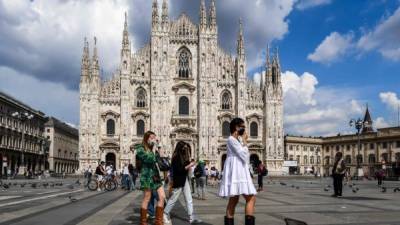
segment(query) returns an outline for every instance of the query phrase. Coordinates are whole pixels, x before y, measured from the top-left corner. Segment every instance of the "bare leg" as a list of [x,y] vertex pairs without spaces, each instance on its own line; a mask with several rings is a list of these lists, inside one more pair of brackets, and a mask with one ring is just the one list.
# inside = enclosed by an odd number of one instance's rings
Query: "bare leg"
[[239,196],[233,196],[235,197],[230,197],[228,203],[226,213],[226,217],[229,218],[233,218],[235,213],[235,208],[238,202],[239,198]]
[[254,215],[254,208],[256,199],[254,195],[243,195],[246,201],[245,214],[246,215],[250,215],[250,216]]
[[164,208],[164,203],[166,196],[165,197],[165,192],[163,188],[163,186],[159,187],[157,190],[158,196],[159,198],[157,202],[157,206],[160,207]]
[[150,202],[151,194],[151,190],[149,189],[145,189],[147,190],[144,190],[143,198],[141,206],[142,209],[146,209],[147,211],[149,200]]

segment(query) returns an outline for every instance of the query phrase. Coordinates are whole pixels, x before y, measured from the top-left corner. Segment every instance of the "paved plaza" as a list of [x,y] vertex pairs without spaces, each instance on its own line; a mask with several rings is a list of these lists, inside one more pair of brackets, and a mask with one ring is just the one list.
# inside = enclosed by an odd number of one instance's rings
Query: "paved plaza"
[[[355,181],[354,185],[344,187],[344,198],[331,198],[332,188],[328,186],[331,182],[329,178],[323,179],[300,179],[276,179],[266,181],[264,192],[258,194],[256,206],[256,224],[267,224],[276,225],[285,224],[283,218],[289,218],[301,220],[311,224],[344,224],[365,225],[369,224],[390,225],[400,225],[400,192],[394,192],[394,188],[400,185],[398,182],[387,182],[383,185],[387,188],[385,192],[378,188],[375,181]],[[140,191],[126,192],[121,190],[110,192],[91,192],[84,189],[82,184],[77,184],[75,179],[47,181],[50,185],[44,188],[43,181],[29,181],[30,182],[39,182],[35,189],[31,184],[27,184],[22,188],[20,184],[28,181],[3,181],[7,184],[11,183],[10,188],[0,190],[0,225],[12,224],[25,225],[39,224],[44,225],[71,224],[87,225],[91,224],[102,225],[114,225],[139,224],[139,206],[142,195]],[[217,188],[208,187],[206,201],[194,199],[195,213],[204,221],[203,225],[222,225],[227,200],[216,196]],[[172,220],[174,225],[188,225],[183,196],[173,211]],[[236,224],[244,224],[244,204],[241,199],[236,214]]]

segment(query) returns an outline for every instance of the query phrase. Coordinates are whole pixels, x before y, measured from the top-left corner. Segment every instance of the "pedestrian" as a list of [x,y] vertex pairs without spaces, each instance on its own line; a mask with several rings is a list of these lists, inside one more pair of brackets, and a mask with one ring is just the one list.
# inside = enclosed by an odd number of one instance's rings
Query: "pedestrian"
[[208,184],[209,177],[210,173],[209,175],[209,170],[207,166],[205,167],[206,175],[206,186],[210,184]]
[[259,164],[257,168],[258,180],[258,187],[257,191],[263,191],[263,177],[266,176],[267,176],[268,172],[267,168],[265,166],[262,162],[259,162]]
[[90,181],[92,177],[93,171],[91,167],[91,165],[89,165],[85,172],[85,176],[87,180],[87,182],[86,186],[88,186]]
[[255,225],[254,208],[256,199],[255,196],[257,192],[251,179],[249,165],[249,151],[247,146],[248,142],[248,136],[245,130],[245,123],[243,119],[239,118],[234,118],[230,123],[230,132],[231,134],[227,141],[227,157],[225,162],[223,171],[224,171],[219,191],[219,196],[224,197],[229,197],[224,222],[225,225],[234,225],[234,215],[236,206],[239,200],[239,196],[241,195],[246,199],[245,212],[245,225]]
[[337,152],[335,156],[335,160],[332,171],[333,182],[334,190],[334,195],[333,193],[332,197],[342,197],[343,181],[344,175],[346,171],[346,167],[345,162],[343,158],[343,154],[341,152]]
[[128,166],[129,175],[130,189],[131,191],[136,189],[136,180],[137,174],[136,170],[133,165],[133,164],[130,163]]
[[384,170],[381,168],[380,168],[376,171],[375,175],[378,181],[378,186],[381,186],[383,182],[382,182],[384,178]]
[[188,180],[189,171],[195,166],[195,161],[190,161],[190,156],[191,152],[189,144],[182,141],[177,143],[174,153],[173,153],[171,165],[173,169],[173,185],[172,187],[173,189],[171,197],[168,200],[165,208],[164,215],[164,224],[171,224],[170,213],[173,208],[178,200],[182,192],[184,196],[186,202],[186,206],[190,224],[198,223],[203,222],[195,217],[193,210],[193,205],[192,196],[190,188],[190,184]]
[[196,178],[197,188],[197,193],[198,199],[205,200],[206,200],[205,196],[206,176],[205,165],[204,161],[202,161],[200,160],[194,171],[194,174]]
[[125,163],[122,169],[122,188],[123,188],[128,191],[132,190],[131,189],[130,172],[129,174],[128,164]]
[[[163,216],[165,195],[161,178],[157,163],[156,156],[156,135],[151,131],[147,131],[144,135],[142,144],[135,146],[135,150],[137,155],[137,160],[139,160],[136,165],[141,165],[139,169],[141,174],[140,178],[140,182],[141,186],[140,188],[143,192],[143,199],[141,204],[140,217],[140,225],[147,225],[147,219],[148,205],[151,199],[152,191],[156,191],[158,195],[158,199],[156,209],[154,225],[163,225]],[[159,155],[162,155],[161,151]]]

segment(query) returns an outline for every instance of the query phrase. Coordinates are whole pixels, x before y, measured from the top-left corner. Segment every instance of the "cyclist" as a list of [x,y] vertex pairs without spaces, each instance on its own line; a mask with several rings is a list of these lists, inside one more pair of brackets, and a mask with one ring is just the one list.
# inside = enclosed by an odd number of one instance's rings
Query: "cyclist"
[[106,174],[104,166],[105,166],[105,162],[103,161],[101,161],[99,165],[97,167],[95,172],[97,176],[97,180],[99,184],[98,189],[98,191],[101,191],[104,181],[104,177]]

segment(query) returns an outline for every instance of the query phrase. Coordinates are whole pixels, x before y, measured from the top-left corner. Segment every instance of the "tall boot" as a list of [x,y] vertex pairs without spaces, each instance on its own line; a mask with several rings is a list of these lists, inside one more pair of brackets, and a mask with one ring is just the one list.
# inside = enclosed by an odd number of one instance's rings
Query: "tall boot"
[[141,208],[140,211],[140,225],[148,225],[147,220],[147,209],[145,209]]
[[229,218],[225,216],[224,219],[224,225],[234,225],[234,218]]
[[245,218],[245,225],[255,225],[255,217],[254,216],[246,215]]
[[157,205],[156,209],[156,213],[155,216],[154,225],[164,225],[163,218],[164,212],[164,208],[162,207],[158,207]]

